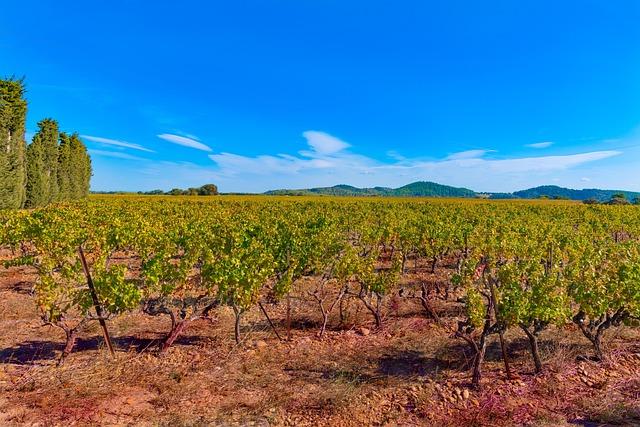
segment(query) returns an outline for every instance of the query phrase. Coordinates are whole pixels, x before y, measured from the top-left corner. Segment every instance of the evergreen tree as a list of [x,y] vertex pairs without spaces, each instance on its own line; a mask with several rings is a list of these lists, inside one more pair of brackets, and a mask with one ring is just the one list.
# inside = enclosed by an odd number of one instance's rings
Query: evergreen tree
[[58,176],[57,172],[58,166],[58,148],[59,134],[58,123],[52,119],[45,119],[40,122],[39,126],[45,130],[42,140],[43,146],[43,159],[45,171],[47,194],[47,203],[55,202],[59,200],[58,193]]
[[59,135],[57,121],[50,119],[44,119],[38,123],[38,130],[35,135],[32,142],[27,149],[27,196],[26,207],[32,207],[43,206],[53,201],[58,200],[58,141]]
[[24,97],[25,90],[23,80],[8,79],[0,81],[0,209],[22,207],[25,201],[25,185],[26,181],[25,160],[25,140],[24,140],[27,103]]
[[70,193],[71,199],[77,199],[85,197],[88,195],[90,186],[90,179],[92,174],[91,161],[85,146],[76,132],[70,138]]
[[27,176],[26,189],[26,198],[25,207],[32,208],[43,206],[47,203],[47,186],[45,176],[45,172],[43,147],[36,135],[28,146],[26,153]]
[[60,136],[60,143],[58,149],[58,167],[57,171],[58,193],[58,199],[62,201],[69,200],[71,199],[71,144],[69,135],[61,131]]
[[82,142],[79,137],[78,133],[75,133],[76,138],[80,141],[82,147],[83,153],[83,164],[82,187],[82,197],[86,197],[90,194],[91,178],[93,174],[92,169],[92,163],[91,158],[86,147]]

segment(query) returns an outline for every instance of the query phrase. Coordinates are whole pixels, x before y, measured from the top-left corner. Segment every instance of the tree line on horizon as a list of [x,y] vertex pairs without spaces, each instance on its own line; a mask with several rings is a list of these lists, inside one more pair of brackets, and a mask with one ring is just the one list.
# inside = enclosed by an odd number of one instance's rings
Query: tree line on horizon
[[160,189],[157,189],[149,191],[136,191],[138,192],[130,191],[92,191],[93,194],[129,195],[151,195],[160,196],[164,195],[177,196],[214,196],[219,194],[218,187],[214,184],[206,184],[199,187],[191,187],[187,189],[174,188],[166,192]]
[[595,198],[584,199],[582,203],[592,205],[597,204],[620,205],[628,205],[632,204],[636,205],[640,205],[640,197],[635,197],[632,201],[628,200],[625,194],[621,192],[615,194],[607,201],[601,202]]
[[57,121],[47,117],[38,123],[38,129],[29,145],[25,140],[27,105],[25,94],[25,87],[23,79],[0,79],[0,209],[9,209],[32,208],[46,205],[53,202],[68,201],[82,198],[88,196],[92,172],[91,159],[84,144],[77,133],[70,134],[60,131]]

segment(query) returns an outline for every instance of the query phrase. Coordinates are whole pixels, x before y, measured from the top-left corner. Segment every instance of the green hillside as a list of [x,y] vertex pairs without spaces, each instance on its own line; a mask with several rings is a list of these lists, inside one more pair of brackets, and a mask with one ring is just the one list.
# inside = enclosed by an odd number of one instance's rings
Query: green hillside
[[636,192],[623,191],[619,190],[585,189],[580,190],[570,189],[557,186],[542,186],[515,192],[513,194],[514,198],[533,199],[544,197],[577,200],[581,200],[594,199],[602,202],[610,200],[614,194],[623,193],[629,201],[640,197],[640,193]]
[[614,194],[623,193],[630,202],[640,197],[640,193],[627,191],[613,190],[589,189],[576,190],[557,186],[542,186],[509,193],[477,193],[469,189],[449,186],[431,182],[419,181],[397,188],[380,187],[366,188],[360,188],[348,185],[338,185],[330,187],[322,187],[306,189],[286,189],[267,191],[266,195],[279,195],[298,196],[311,195],[344,196],[348,197],[359,196],[415,197],[437,197],[470,198],[479,197],[495,199],[537,199],[542,198],[580,200],[594,199],[600,202],[605,202],[611,199]]
[[281,190],[274,190],[264,193],[270,195],[318,195],[341,196],[378,196],[401,197],[476,197],[476,193],[470,189],[453,187],[430,182],[416,182],[396,189],[384,187],[364,188],[359,188],[347,185],[338,185],[331,187],[323,187],[307,189]]

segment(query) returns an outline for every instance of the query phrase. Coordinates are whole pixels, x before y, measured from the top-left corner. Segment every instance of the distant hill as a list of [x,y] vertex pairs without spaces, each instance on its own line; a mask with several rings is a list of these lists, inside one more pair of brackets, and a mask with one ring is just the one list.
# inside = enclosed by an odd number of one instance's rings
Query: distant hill
[[537,199],[541,198],[581,200],[593,199],[603,202],[611,199],[614,194],[623,193],[630,202],[640,197],[640,192],[634,192],[618,190],[585,189],[581,190],[570,189],[557,186],[542,186],[509,193],[477,193],[469,189],[449,186],[431,182],[419,181],[395,189],[386,187],[360,188],[348,185],[338,185],[331,187],[322,187],[306,189],[286,189],[267,191],[266,195],[287,195],[291,196],[310,195],[345,196],[376,196],[399,197],[443,197],[466,198],[515,199]]
[[477,195],[474,191],[464,188],[460,188],[438,184],[431,182],[415,182],[396,189],[384,187],[364,188],[359,188],[347,185],[338,185],[331,187],[324,187],[307,189],[289,190],[275,190],[266,192],[267,195],[320,195],[343,196],[377,196],[400,197],[458,197],[467,198],[476,197]]
[[454,187],[430,182],[415,182],[393,190],[391,195],[396,196],[436,197],[460,197],[464,198],[469,197],[476,197],[476,193],[470,189]]
[[491,198],[509,198],[532,199],[536,199],[545,197],[553,199],[561,199],[580,200],[594,199],[601,202],[610,200],[613,195],[621,193],[625,195],[628,200],[632,201],[636,198],[640,197],[640,193],[620,190],[585,189],[577,190],[550,185],[548,186],[541,186],[512,193],[500,193],[492,195]]

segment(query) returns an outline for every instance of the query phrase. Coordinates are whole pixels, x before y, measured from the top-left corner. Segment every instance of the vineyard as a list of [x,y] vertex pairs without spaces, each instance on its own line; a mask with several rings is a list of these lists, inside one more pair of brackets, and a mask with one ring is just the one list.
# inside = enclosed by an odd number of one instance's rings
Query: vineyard
[[[206,200],[184,197],[98,197],[26,211],[0,211],[0,253],[3,297],[18,289],[24,307],[2,306],[4,317],[17,319],[3,337],[0,413],[7,400],[26,399],[32,405],[0,421],[20,423],[55,405],[83,406],[85,401],[117,401],[117,390],[134,386],[155,397],[145,400],[146,421],[175,424],[263,422],[316,425],[331,421],[347,424],[424,423],[480,425],[494,419],[506,424],[552,425],[579,420],[640,424],[640,209],[636,206],[585,205],[568,202],[398,199],[307,197],[220,197]],[[141,422],[130,413],[113,413],[98,407],[52,411],[49,423],[99,422],[106,411],[114,422]],[[218,396],[250,394],[254,387],[270,391],[233,409]],[[578,390],[581,401],[544,402],[556,390],[570,386]],[[217,395],[194,410],[183,401]],[[22,337],[36,336],[29,346],[8,336],[9,330]],[[178,414],[207,412],[209,418],[178,418]],[[162,401],[168,390],[186,398]],[[205,372],[224,379],[195,380]],[[605,408],[597,406],[606,393],[612,400]],[[535,395],[541,404],[532,405],[524,393]],[[155,373],[164,379],[135,380]],[[341,398],[322,394],[340,389]],[[359,408],[364,420],[352,414],[354,405]]]

